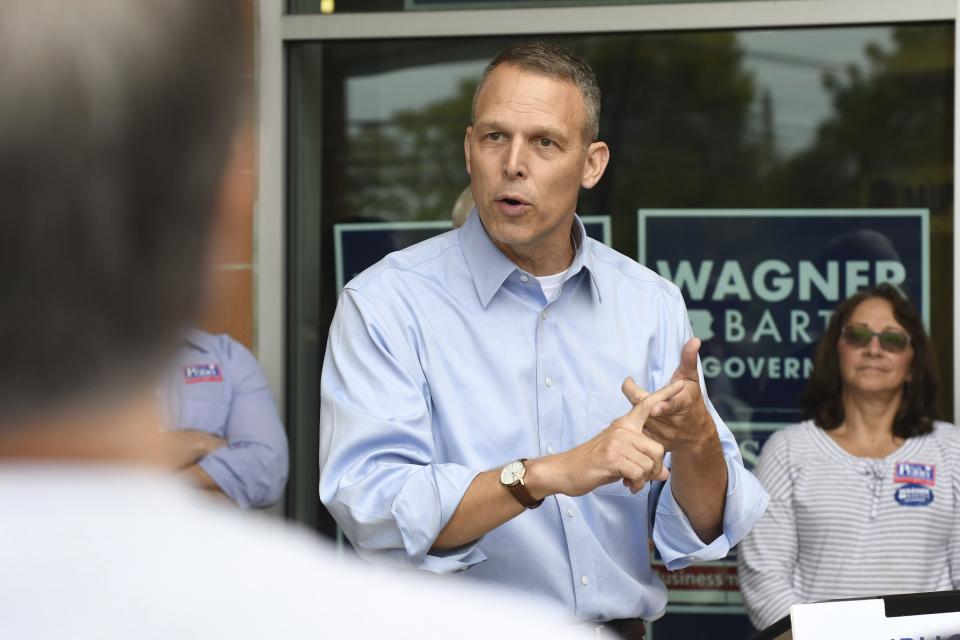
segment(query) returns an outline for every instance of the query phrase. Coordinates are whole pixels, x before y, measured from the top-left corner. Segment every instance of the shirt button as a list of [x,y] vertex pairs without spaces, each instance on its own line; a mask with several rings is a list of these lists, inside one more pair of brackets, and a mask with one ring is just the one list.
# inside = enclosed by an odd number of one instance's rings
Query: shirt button
[[554,454],[555,450],[554,449],[551,445],[548,445],[546,449],[548,454]]
[[544,320],[546,320],[548,316],[548,312],[547,311],[543,311],[541,314],[541,318]]
[[553,380],[552,382],[552,377],[548,376],[544,379],[545,386],[549,387],[552,386]]
[[[572,509],[568,509],[567,512],[568,516],[572,518],[573,517],[575,517],[575,514],[573,510]],[[586,584],[586,582],[583,583]]]
[[527,282],[529,279],[527,275],[523,274],[520,275],[520,280],[523,282]]
[[586,575],[582,575],[580,579],[582,585],[588,585],[589,581],[588,577]]

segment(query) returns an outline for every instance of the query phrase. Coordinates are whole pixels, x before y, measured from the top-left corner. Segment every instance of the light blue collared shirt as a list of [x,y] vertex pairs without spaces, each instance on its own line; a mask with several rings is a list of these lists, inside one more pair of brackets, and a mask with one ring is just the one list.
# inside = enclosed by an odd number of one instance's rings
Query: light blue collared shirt
[[255,358],[242,344],[225,335],[214,335],[193,329],[188,335],[163,388],[165,406],[174,428],[204,431],[225,439],[228,444],[204,457],[197,463],[231,499],[243,508],[268,506],[280,500],[287,480],[289,455],[286,435],[267,382]]
[[535,277],[522,271],[491,243],[477,215],[471,215],[463,227],[388,256],[345,286],[330,330],[321,382],[320,497],[361,555],[388,557],[403,564],[438,572],[464,571],[469,576],[508,585],[561,602],[578,619],[658,618],[665,609],[667,590],[651,568],[648,540],[650,534],[669,569],[723,557],[749,530],[764,511],[768,495],[744,467],[734,438],[707,399],[719,432],[729,472],[722,535],[705,546],[672,496],[670,481],[650,483],[635,496],[618,481],[580,497],[554,495],[471,544],[442,554],[428,551],[477,474],[520,458],[534,458],[564,451],[591,438],[631,408],[619,388],[627,375],[650,391],[666,385],[679,362],[681,347],[692,333],[679,289],[634,261],[587,237],[576,219],[581,242],[558,299],[548,304]]

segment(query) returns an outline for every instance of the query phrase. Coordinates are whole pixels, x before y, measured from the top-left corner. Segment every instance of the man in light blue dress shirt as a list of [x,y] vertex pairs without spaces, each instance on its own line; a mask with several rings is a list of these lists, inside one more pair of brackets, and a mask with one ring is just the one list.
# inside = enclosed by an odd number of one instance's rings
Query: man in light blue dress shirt
[[591,69],[574,55],[554,45],[532,44],[510,48],[495,59],[480,79],[464,150],[477,212],[462,227],[389,256],[345,285],[330,331],[321,382],[320,496],[358,552],[435,572],[455,572],[554,599],[581,621],[654,620],[665,611],[667,590],[651,568],[648,538],[652,538],[669,570],[723,557],[750,529],[765,509],[767,497],[755,478],[744,469],[735,440],[707,399],[684,302],[676,287],[634,261],[587,237],[575,210],[579,189],[595,186],[610,159],[607,145],[597,141],[600,93]]
[[255,358],[243,345],[226,335],[213,335],[194,328],[188,334],[162,389],[162,405],[171,425],[166,435],[176,462],[186,478],[203,489],[221,492],[242,508],[265,507],[280,501],[286,483],[289,457],[286,435],[267,382]]

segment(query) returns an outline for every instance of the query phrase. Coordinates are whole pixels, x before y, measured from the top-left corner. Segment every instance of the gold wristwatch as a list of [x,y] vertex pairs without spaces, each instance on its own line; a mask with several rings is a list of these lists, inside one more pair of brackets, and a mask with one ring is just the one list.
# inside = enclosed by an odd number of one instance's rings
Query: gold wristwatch
[[538,507],[543,503],[543,499],[537,500],[533,498],[523,481],[526,473],[525,458],[509,463],[501,470],[500,479],[501,484],[507,489],[520,504],[529,509],[533,509]]

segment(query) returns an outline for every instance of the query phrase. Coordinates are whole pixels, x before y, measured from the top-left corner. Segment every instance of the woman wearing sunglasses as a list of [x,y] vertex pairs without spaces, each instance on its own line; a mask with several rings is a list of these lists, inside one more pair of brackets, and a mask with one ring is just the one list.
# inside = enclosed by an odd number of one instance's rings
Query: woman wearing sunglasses
[[933,352],[919,315],[894,287],[886,284],[856,294],[838,305],[818,346],[813,371],[801,404],[808,420],[772,434],[762,451],[755,472],[770,495],[768,510],[739,548],[739,575],[744,601],[752,622],[760,629],[786,615],[791,604],[902,592],[919,592],[960,588],[960,429],[937,420],[939,378]]

